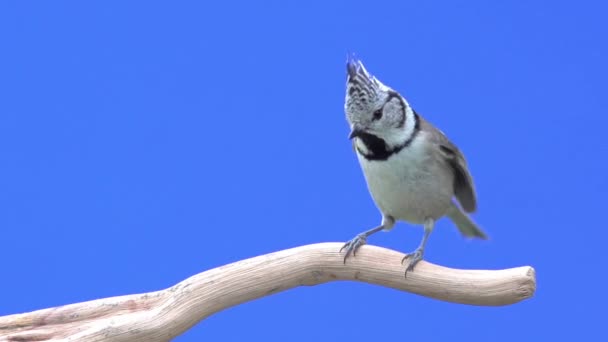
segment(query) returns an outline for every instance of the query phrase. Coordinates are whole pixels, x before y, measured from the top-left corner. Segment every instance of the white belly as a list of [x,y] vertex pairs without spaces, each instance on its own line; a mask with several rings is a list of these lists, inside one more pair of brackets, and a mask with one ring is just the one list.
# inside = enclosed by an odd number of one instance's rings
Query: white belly
[[423,223],[425,219],[430,218],[437,219],[445,215],[453,196],[453,174],[448,165],[441,160],[434,160],[421,144],[421,139],[416,139],[412,144],[384,161],[369,161],[357,153],[370,192],[378,208],[384,215],[388,215],[396,219],[414,223]]

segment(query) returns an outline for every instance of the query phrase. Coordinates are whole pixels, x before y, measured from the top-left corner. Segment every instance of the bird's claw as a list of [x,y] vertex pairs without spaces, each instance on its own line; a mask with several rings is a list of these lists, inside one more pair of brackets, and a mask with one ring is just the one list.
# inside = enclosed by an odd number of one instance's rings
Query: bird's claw
[[407,277],[407,273],[413,271],[417,263],[423,259],[423,256],[424,252],[423,248],[417,248],[414,252],[406,254],[402,260],[402,265],[406,259],[409,259],[409,263],[405,271],[405,277]]
[[356,254],[356,252],[358,248],[367,243],[366,242],[367,237],[363,234],[359,234],[354,238],[343,245],[344,246],[340,249],[340,253],[342,250],[346,249],[346,253],[344,257],[344,265],[346,262],[346,260],[352,252],[353,258]]

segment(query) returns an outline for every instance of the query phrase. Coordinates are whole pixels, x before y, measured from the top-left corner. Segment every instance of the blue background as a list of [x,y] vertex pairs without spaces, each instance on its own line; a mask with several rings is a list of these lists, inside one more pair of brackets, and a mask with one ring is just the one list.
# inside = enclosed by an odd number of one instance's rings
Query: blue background
[[[531,265],[537,269],[538,289],[534,298],[512,306],[491,308],[451,304],[366,284],[342,282],[291,290],[226,310],[196,325],[177,341],[222,340],[310,341],[363,340],[491,340],[496,341],[597,338],[605,324],[606,209],[607,179],[606,4],[588,1],[438,2],[433,1],[235,2],[162,2],[3,1],[0,5],[0,209],[1,249],[0,316],[103,297],[160,290],[196,273],[234,261],[310,243],[347,240],[380,221],[350,145],[343,109],[346,52],[357,52],[372,73],[407,97],[416,110],[445,132],[465,152],[478,189],[479,211],[473,217],[492,236],[490,241],[465,241],[448,221],[442,219],[429,242],[425,259],[448,267],[494,269]],[[406,252],[417,246],[423,229],[401,223],[391,232],[374,235],[370,243]]]

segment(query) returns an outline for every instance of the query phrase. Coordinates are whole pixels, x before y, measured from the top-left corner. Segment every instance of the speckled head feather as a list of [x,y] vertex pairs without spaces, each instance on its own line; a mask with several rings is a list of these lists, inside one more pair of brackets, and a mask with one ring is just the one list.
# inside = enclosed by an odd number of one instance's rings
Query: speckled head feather
[[345,111],[348,117],[349,122],[354,122],[358,120],[358,113],[370,111],[378,100],[379,90],[379,82],[365,68],[361,61],[352,54],[349,54],[347,58],[347,90],[345,104]]

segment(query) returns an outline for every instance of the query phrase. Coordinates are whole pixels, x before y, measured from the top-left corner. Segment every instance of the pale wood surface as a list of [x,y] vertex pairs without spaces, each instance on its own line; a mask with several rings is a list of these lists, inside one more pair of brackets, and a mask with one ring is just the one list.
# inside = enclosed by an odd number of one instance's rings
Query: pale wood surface
[[402,253],[379,247],[367,245],[362,247],[354,258],[350,257],[343,265],[343,255],[338,253],[343,243],[320,243],[285,250],[240,261],[197,274],[169,288],[154,292],[101,299],[31,312],[0,317],[0,341],[168,341],[207,317],[226,308],[302,285],[310,286],[338,280],[353,280],[392,288],[450,302],[486,306],[496,306],[512,304],[531,297],[535,293],[536,283],[534,268],[528,266],[499,270],[466,270],[452,269],[421,261],[412,272],[404,279],[404,265],[401,265]]

